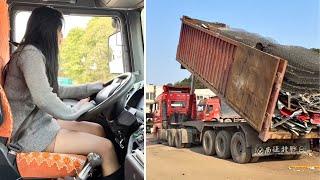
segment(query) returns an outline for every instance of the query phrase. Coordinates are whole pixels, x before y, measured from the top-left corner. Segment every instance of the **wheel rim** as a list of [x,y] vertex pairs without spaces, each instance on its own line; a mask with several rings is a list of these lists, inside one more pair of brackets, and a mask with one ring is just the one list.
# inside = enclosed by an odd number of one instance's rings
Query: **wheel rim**
[[206,149],[210,148],[209,147],[209,138],[206,136],[204,140],[205,142]]
[[218,146],[219,144],[218,148],[220,152],[224,152],[225,148],[224,147],[224,142],[222,138],[218,138]]
[[179,137],[179,133],[177,133],[176,136],[176,146],[180,146],[181,142]]
[[159,131],[157,129],[156,134],[156,139],[159,140]]
[[243,149],[242,144],[240,140],[237,140],[236,145],[236,151],[237,155],[241,155],[243,151]]

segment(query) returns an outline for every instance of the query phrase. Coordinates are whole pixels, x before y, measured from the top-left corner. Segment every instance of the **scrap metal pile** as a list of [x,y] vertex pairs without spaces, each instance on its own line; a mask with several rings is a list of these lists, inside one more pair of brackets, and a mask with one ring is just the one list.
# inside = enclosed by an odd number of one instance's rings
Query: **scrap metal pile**
[[198,25],[202,27],[218,33],[231,39],[238,41],[267,53],[280,57],[288,61],[288,65],[286,70],[278,100],[278,105],[274,115],[272,128],[278,129],[282,128],[288,130],[298,136],[307,134],[314,128],[320,129],[320,54],[312,49],[308,49],[303,47],[282,45],[278,43],[273,39],[264,37],[257,34],[248,32],[244,30],[231,28],[224,24],[220,23],[213,23],[202,21],[198,21]]
[[308,134],[313,129],[319,128],[320,124],[320,93],[308,94],[309,93],[301,94],[292,93],[281,91],[279,95],[277,107],[277,111],[274,116],[273,120],[274,120],[272,128],[278,128],[280,127],[288,130],[298,136]]

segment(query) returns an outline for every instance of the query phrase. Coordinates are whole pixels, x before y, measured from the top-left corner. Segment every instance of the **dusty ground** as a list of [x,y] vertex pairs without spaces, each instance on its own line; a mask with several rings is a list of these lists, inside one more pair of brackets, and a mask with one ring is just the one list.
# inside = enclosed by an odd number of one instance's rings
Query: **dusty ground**
[[265,179],[271,180],[269,179],[275,180],[279,179],[284,180],[320,180],[320,157],[319,153],[313,153],[298,160],[279,160],[279,158],[262,158],[257,163],[243,164],[239,164],[235,163],[230,160],[222,160],[215,157],[203,155],[202,148],[200,147],[194,147],[187,149],[179,149],[157,144],[154,143],[150,135],[147,138],[147,180],[195,180],[193,179],[201,180],[223,179],[234,180],[253,180],[257,179],[261,180]]

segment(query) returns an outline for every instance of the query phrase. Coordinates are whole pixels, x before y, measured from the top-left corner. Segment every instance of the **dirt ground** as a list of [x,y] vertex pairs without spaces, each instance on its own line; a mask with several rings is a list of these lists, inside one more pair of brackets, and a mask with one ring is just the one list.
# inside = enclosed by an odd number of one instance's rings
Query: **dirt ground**
[[298,160],[281,160],[278,158],[273,157],[265,158],[261,158],[257,163],[243,164],[238,164],[231,161],[233,160],[223,160],[216,157],[203,155],[203,151],[201,146],[184,149],[178,149],[159,144],[155,144],[151,136],[147,135],[147,180],[205,180],[220,179],[235,180],[253,180],[257,179],[262,180],[266,179],[278,180],[276,179],[287,180],[320,180],[320,153],[311,153]]

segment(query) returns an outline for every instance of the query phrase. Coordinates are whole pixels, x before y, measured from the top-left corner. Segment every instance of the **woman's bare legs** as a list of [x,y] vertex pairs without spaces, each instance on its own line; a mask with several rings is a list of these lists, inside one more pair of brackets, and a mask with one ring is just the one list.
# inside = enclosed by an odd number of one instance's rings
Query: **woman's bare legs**
[[83,132],[69,130],[65,129],[61,129],[58,133],[54,141],[48,146],[47,151],[51,152],[60,153],[64,153],[79,154],[86,155],[92,152],[99,154],[102,158],[102,162],[103,176],[107,176],[113,173],[120,168],[114,148],[112,143],[107,139],[91,134]]
[[105,132],[102,126],[96,123],[89,122],[83,121],[77,122],[79,121],[73,121],[57,120],[58,123],[62,129],[64,129],[76,131],[84,132],[96,135],[96,136],[105,137]]

